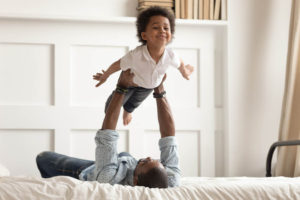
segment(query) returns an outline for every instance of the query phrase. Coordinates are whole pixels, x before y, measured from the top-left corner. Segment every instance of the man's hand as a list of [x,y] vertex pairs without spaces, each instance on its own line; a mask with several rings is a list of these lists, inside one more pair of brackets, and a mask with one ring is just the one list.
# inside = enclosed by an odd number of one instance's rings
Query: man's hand
[[99,83],[97,83],[95,87],[99,87],[101,85],[107,80],[108,76],[105,70],[102,70],[102,74],[101,72],[99,73],[95,73],[97,74],[93,75],[93,79],[99,81]]
[[131,86],[137,86],[133,81],[134,74],[130,72],[130,69],[129,69],[125,71],[122,71],[118,81],[118,86],[122,87],[123,88],[127,88]]
[[154,87],[154,92],[158,94],[162,93],[164,91],[164,87],[163,84],[167,77],[167,74],[165,74],[163,78],[161,83],[160,84],[160,85],[155,88]]

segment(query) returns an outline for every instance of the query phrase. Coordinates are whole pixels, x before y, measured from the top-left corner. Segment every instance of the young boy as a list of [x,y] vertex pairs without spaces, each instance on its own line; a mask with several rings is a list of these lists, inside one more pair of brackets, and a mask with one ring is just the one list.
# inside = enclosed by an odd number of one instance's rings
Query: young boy
[[[193,72],[194,67],[190,65],[184,65],[183,61],[179,59],[172,49],[165,47],[171,42],[175,29],[175,19],[173,14],[166,9],[155,6],[156,7],[151,7],[143,11],[138,15],[136,24],[137,28],[137,35],[142,45],[137,47],[129,52],[123,57],[111,65],[108,69],[94,75],[93,78],[100,82],[95,86],[97,87],[104,83],[111,74],[121,69],[125,71],[130,68],[134,75],[134,83],[138,86],[124,89],[119,88],[126,93],[123,104],[124,111],[123,114],[123,124],[128,125],[132,118],[131,114],[152,91],[156,87],[160,84],[169,66],[178,68],[180,72],[185,79],[189,80],[189,75]],[[105,104],[105,112],[110,102],[112,95],[112,93]]]

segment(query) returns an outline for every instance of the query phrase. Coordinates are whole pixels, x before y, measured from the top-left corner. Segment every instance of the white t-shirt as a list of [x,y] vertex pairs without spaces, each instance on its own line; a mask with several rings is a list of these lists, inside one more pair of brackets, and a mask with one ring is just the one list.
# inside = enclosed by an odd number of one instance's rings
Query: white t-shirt
[[156,63],[149,53],[146,45],[142,45],[137,47],[129,52],[125,56],[121,57],[120,66],[123,71],[130,69],[135,75],[133,80],[135,84],[141,87],[148,88],[154,88],[158,86],[161,82],[167,70],[170,66],[177,68],[180,66],[180,60],[178,56],[174,53],[172,49],[166,47],[162,56],[157,64]]

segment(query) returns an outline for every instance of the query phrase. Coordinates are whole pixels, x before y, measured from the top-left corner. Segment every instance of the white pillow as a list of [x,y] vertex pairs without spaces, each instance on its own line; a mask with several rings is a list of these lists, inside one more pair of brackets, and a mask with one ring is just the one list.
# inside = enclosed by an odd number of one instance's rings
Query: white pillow
[[0,177],[3,176],[9,176],[10,174],[9,170],[7,168],[0,164]]

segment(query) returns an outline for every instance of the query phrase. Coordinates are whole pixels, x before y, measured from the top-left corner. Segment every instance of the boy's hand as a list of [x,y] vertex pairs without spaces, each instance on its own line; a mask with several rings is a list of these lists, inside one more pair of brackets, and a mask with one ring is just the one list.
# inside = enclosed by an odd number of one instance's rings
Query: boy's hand
[[185,79],[189,80],[189,76],[193,73],[194,69],[194,67],[188,64],[189,65],[181,66],[179,69],[182,75]]
[[108,77],[105,72],[107,71],[103,70],[102,69],[102,73],[95,73],[97,74],[93,75],[93,79],[99,81],[98,85],[97,83],[95,87],[99,87],[101,85],[106,81]]

